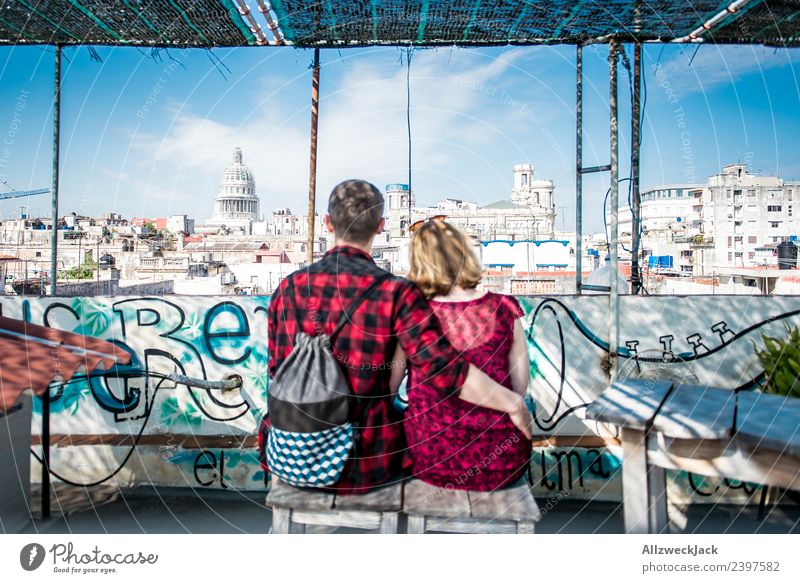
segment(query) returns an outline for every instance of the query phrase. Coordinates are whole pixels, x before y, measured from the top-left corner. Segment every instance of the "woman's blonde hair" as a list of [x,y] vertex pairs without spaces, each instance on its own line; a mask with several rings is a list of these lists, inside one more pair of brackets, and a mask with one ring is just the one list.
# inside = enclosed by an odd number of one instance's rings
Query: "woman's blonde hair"
[[431,219],[418,228],[411,237],[410,248],[410,270],[407,277],[416,283],[427,298],[448,294],[454,286],[458,285],[465,289],[473,289],[480,283],[482,276],[482,268],[467,235],[455,227],[440,219]]

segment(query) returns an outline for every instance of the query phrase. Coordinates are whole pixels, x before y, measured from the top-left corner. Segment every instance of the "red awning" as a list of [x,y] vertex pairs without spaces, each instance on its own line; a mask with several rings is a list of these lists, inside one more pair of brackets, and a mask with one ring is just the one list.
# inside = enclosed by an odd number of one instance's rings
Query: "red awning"
[[28,323],[15,319],[0,317],[0,412],[9,409],[25,389],[32,389],[35,394],[42,394],[54,379],[69,380],[78,369],[89,373],[99,367],[107,369],[117,364],[126,364],[130,362],[130,354],[113,343],[82,335]]

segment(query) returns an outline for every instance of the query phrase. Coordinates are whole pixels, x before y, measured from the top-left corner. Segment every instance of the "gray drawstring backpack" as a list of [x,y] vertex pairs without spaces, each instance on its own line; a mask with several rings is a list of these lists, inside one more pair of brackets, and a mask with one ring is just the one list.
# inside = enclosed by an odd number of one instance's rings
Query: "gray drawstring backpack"
[[[339,480],[354,444],[354,429],[350,420],[352,391],[339,363],[332,353],[332,346],[341,329],[348,323],[359,306],[391,274],[387,273],[373,282],[367,289],[342,315],[334,331],[329,335],[311,336],[301,331],[297,333],[292,353],[279,367],[268,391],[268,412],[271,424],[266,445],[267,463],[272,473],[285,482],[298,487],[330,487]],[[285,300],[291,303],[298,330],[302,329],[292,277],[286,289]]]

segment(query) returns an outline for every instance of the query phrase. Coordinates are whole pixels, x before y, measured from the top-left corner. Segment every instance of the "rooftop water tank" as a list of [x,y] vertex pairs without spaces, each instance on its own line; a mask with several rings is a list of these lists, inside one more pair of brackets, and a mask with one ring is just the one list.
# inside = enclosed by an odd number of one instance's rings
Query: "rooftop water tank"
[[792,241],[784,241],[777,245],[778,261],[778,266],[779,270],[793,269],[797,267],[797,247]]

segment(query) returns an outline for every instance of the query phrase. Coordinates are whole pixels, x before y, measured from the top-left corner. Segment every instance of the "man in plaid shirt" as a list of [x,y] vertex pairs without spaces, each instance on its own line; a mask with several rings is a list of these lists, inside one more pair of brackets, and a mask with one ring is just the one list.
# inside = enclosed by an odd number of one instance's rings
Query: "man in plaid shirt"
[[[392,367],[401,365],[392,360],[398,345],[426,383],[441,390],[443,397],[456,397],[509,414],[516,425],[530,437],[530,415],[521,397],[497,383],[465,361],[446,339],[427,301],[416,285],[403,278],[391,276],[383,280],[360,305],[332,344],[333,354],[341,364],[354,396],[353,423],[356,435],[354,450],[335,489],[340,494],[364,493],[376,487],[402,478],[408,465],[401,413],[393,407],[390,380]],[[319,261],[288,276],[273,294],[268,310],[269,373],[273,378],[279,366],[292,352],[295,337],[299,330],[311,335],[330,334],[348,307],[379,277],[387,274],[375,264],[370,254],[374,237],[383,230],[384,197],[375,186],[365,181],[349,180],[336,186],[330,196],[326,226],[335,236],[335,246]],[[259,447],[262,463],[265,467],[264,448],[269,422],[265,417],[259,430]],[[293,280],[294,298],[284,297],[289,278]],[[291,301],[296,303],[301,321],[295,321]]]

